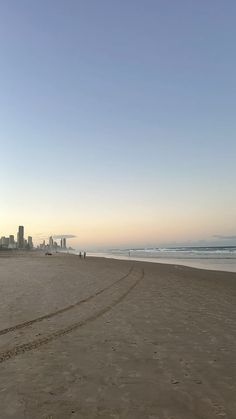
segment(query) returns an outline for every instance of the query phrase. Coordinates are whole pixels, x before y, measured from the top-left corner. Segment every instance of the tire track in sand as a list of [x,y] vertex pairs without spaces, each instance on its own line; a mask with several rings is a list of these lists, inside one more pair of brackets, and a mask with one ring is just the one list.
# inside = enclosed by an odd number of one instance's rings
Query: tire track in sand
[[49,319],[53,317],[58,315],[75,308],[82,304],[87,302],[93,299],[97,296],[101,294],[109,289],[116,284],[127,278],[132,272],[134,268],[134,266],[132,266],[126,275],[125,275],[106,287],[89,296],[74,303],[70,305],[64,307],[55,311],[27,321],[18,324],[4,329],[0,330],[0,336],[20,329],[28,327],[34,324],[35,323],[40,322],[44,320]]
[[108,305],[98,311],[94,314],[81,321],[74,323],[67,327],[56,331],[48,335],[43,338],[36,339],[29,342],[21,345],[17,345],[9,350],[5,351],[0,354],[0,364],[19,355],[32,350],[37,349],[42,346],[53,341],[58,338],[70,333],[77,329],[86,325],[89,323],[94,321],[103,315],[108,312],[115,306],[124,300],[129,293],[137,286],[144,276],[144,270],[142,269],[140,277],[118,298],[111,304]]

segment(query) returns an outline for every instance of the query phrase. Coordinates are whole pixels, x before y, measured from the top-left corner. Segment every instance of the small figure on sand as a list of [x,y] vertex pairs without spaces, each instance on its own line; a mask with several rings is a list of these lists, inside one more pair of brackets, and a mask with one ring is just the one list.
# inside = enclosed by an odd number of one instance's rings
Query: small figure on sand
[[80,250],[79,257],[82,258],[82,254]]
[[84,252],[84,260],[86,257],[86,252]]

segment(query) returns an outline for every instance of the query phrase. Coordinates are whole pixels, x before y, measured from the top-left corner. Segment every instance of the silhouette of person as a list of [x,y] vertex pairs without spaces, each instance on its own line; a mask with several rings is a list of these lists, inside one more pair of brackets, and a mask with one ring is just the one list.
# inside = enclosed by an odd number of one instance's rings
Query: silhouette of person
[[79,256],[81,259],[82,255],[81,251],[80,250]]
[[86,252],[84,252],[84,260],[86,257]]

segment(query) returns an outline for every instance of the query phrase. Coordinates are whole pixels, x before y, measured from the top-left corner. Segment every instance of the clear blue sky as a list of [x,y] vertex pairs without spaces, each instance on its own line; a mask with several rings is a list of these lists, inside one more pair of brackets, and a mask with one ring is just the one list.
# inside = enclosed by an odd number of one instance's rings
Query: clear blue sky
[[8,0],[0,2],[0,116],[1,176],[0,235],[14,233],[18,224],[24,224],[28,232],[36,236],[51,234],[70,233],[78,235],[77,243],[89,246],[128,245],[205,240],[211,241],[214,234],[225,236],[236,235],[236,199],[235,195],[236,173],[236,117],[236,85],[235,81],[236,67],[236,2],[232,0],[180,0],[176,1],[156,0],[50,0]]

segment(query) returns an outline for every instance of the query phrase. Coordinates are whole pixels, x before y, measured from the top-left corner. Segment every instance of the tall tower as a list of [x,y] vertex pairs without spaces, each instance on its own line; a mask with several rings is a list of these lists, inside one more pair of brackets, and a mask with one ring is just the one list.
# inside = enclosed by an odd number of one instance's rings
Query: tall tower
[[18,233],[18,248],[22,249],[23,247],[24,249],[24,226],[19,226]]
[[66,248],[66,238],[63,238],[63,248],[67,249]]
[[15,248],[15,244],[14,235],[10,235],[9,238],[9,248]]
[[30,236],[28,236],[28,246],[31,250],[33,248],[33,244],[32,237]]

